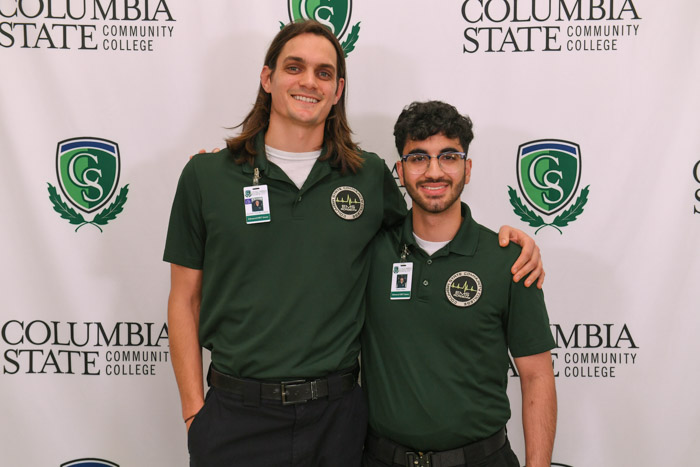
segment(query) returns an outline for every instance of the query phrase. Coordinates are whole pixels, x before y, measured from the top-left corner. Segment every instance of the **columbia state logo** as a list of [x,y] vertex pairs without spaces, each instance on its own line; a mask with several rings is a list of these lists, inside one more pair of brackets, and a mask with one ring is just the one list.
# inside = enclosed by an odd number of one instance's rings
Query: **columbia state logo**
[[363,212],[365,204],[363,196],[356,188],[348,186],[342,186],[335,189],[331,196],[331,205],[335,213],[340,217],[346,220],[353,220],[359,218]]
[[[352,0],[287,0],[289,19],[292,22],[311,19],[315,20],[329,28],[334,35],[341,41],[346,33],[350,23],[352,8]],[[360,25],[360,21],[352,27],[350,32],[341,44],[346,58],[351,51],[352,52],[359,37]],[[284,23],[281,21],[280,28],[284,27]]]
[[[102,231],[102,226],[115,219],[122,211],[127,199],[128,185],[123,186],[112,203],[102,209],[112,198],[117,190],[121,167],[118,143],[104,139],[92,137],[82,137],[64,140],[58,143],[56,154],[56,169],[59,188],[70,204],[64,201],[54,186],[48,183],[49,198],[56,212],[70,223],[77,226],[75,231],[86,225],[91,225]],[[89,220],[82,214],[89,214],[101,210]]]
[[581,175],[581,153],[579,145],[568,141],[553,139],[543,139],[528,142],[519,146],[516,166],[517,178],[521,194],[527,203],[534,211],[526,206],[513,188],[508,186],[509,199],[516,215],[532,227],[537,227],[536,234],[544,227],[551,227],[562,233],[561,229],[577,219],[583,212],[588,199],[589,185],[578,192]]
[[461,271],[452,275],[448,280],[446,284],[445,291],[447,299],[453,304],[459,307],[469,307],[478,301],[482,293],[482,283],[479,277],[474,273],[466,271]]

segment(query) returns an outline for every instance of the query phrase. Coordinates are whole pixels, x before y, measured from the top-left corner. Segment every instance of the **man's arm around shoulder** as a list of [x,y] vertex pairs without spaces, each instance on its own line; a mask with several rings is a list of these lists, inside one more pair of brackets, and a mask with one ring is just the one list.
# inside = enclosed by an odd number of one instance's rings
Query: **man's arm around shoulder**
[[522,399],[522,418],[526,451],[526,467],[550,467],[556,428],[557,408],[556,394],[552,363],[551,354],[550,351],[513,359],[520,375]]
[[202,270],[192,269],[171,263],[171,288],[168,303],[168,324],[171,359],[180,395],[182,408],[182,415],[188,430],[194,416],[200,410],[204,403],[204,392],[202,378],[202,355],[198,335],[202,285]]

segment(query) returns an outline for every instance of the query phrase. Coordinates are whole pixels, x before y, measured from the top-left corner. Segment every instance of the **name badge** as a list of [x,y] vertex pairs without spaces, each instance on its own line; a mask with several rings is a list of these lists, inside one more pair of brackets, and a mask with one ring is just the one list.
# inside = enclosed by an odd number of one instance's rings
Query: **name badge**
[[390,300],[407,300],[411,298],[411,290],[413,266],[412,261],[407,263],[394,263],[392,267],[392,271],[390,295]]
[[246,219],[246,224],[253,224],[266,222],[270,222],[271,219],[267,185],[254,185],[254,186],[243,187],[245,213]]

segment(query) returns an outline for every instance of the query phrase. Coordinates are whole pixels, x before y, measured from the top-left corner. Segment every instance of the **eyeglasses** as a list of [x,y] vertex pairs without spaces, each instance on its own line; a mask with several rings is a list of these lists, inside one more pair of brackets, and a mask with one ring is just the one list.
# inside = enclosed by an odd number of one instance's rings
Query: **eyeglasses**
[[436,158],[442,171],[446,173],[454,173],[464,169],[460,161],[467,159],[467,155],[462,152],[449,151],[441,153],[435,156],[431,156],[423,153],[413,153],[400,156],[404,169],[413,174],[423,174],[429,169],[431,158]]

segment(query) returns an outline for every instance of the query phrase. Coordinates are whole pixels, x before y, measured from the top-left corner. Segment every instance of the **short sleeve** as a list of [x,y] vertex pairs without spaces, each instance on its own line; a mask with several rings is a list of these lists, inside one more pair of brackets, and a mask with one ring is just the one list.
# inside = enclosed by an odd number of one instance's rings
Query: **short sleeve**
[[163,259],[168,262],[194,269],[202,269],[204,260],[204,248],[206,240],[206,231],[202,213],[202,195],[196,171],[196,156],[185,166],[180,177],[171,211]]
[[555,345],[550,328],[549,319],[542,290],[534,286],[525,287],[522,281],[518,283],[511,282],[509,306],[506,325],[508,344],[511,354],[514,358],[538,354],[553,349]]

